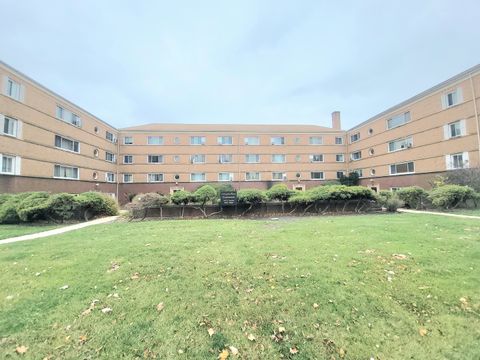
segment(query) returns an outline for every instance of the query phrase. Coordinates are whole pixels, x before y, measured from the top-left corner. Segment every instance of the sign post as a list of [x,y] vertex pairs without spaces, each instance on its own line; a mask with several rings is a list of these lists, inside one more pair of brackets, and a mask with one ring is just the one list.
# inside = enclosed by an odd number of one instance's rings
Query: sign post
[[237,206],[237,192],[235,191],[224,191],[220,193],[220,202],[222,207],[227,206]]

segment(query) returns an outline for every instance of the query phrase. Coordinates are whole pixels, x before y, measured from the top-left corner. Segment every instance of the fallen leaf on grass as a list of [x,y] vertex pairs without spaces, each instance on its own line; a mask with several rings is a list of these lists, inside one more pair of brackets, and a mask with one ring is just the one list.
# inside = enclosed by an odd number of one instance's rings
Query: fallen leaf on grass
[[404,260],[408,258],[408,256],[403,254],[394,254],[391,256],[395,259],[400,260]]
[[235,356],[239,354],[239,350],[235,347],[233,346],[229,346],[229,349],[232,354],[233,355]]
[[108,272],[113,272],[119,269],[120,267],[120,265],[116,263],[112,263],[111,267],[109,267],[111,268],[106,271]]
[[315,309],[319,308],[319,306],[316,302],[315,304],[314,302],[313,307]]
[[112,312],[113,310],[111,308],[107,307],[105,308],[104,308],[100,311],[102,311],[102,313],[106,314]]
[[426,335],[428,331],[426,330],[428,329],[421,327],[423,328],[419,328],[419,333],[421,337],[422,335],[422,337]]
[[80,337],[79,335],[79,340],[80,344],[84,344],[87,340],[87,336],[85,335],[81,335]]
[[294,355],[298,353],[298,349],[296,347],[292,347],[291,349],[290,347],[290,353]]
[[69,286],[67,285],[65,285],[59,288],[61,290],[65,290],[69,288]]
[[160,312],[164,309],[164,304],[165,303],[161,302],[156,306],[157,311]]
[[210,328],[207,330],[210,337],[214,335],[215,333],[215,332],[213,328]]
[[284,333],[286,331],[285,327],[279,327],[278,330],[279,333]]
[[132,280],[139,279],[139,273],[137,272],[135,273],[131,276],[131,278]]
[[340,358],[344,358],[345,354],[345,350],[343,348],[339,348],[338,351]]
[[28,348],[28,347],[21,345],[23,346],[19,346],[15,348],[17,349],[15,350],[17,354],[25,354],[27,352]]
[[251,341],[255,341],[255,339],[256,339],[254,335],[250,333],[249,335],[248,333],[247,339]]
[[228,358],[229,354],[228,350],[224,349],[219,355],[218,359],[222,360],[226,360]]

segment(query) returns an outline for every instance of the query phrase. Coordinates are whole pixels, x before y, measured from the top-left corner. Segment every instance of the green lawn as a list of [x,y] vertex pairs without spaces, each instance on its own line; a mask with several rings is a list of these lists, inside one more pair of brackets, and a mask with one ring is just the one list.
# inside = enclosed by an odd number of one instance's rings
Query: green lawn
[[450,213],[456,214],[460,214],[474,216],[480,216],[480,208],[476,208],[474,209],[458,209],[450,211]]
[[20,236],[38,232],[50,230],[59,226],[55,225],[0,225],[0,240],[12,237]]
[[[224,346],[234,346],[240,353],[227,359],[371,359],[480,359],[480,221],[427,215],[398,214],[389,215],[349,216],[270,220],[208,220],[119,223],[96,226],[49,238],[0,246],[0,358],[16,358],[15,349],[20,345],[28,348],[22,359],[111,359],[130,358],[187,359],[216,359]],[[93,300],[98,300],[92,310],[88,310]],[[163,310],[157,311],[158,303],[163,303]],[[104,308],[111,308],[112,312],[102,313]]]

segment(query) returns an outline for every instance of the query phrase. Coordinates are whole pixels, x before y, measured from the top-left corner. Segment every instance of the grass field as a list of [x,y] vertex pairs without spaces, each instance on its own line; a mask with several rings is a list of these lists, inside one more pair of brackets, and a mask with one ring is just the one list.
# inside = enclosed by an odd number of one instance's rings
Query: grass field
[[480,216],[480,208],[476,208],[474,209],[456,209],[449,212],[455,214],[460,214],[474,216]]
[[221,350],[228,349],[229,359],[448,359],[480,359],[480,221],[424,215],[400,214],[269,220],[209,220],[118,223],[96,226],[49,238],[0,246],[0,358],[18,358],[17,349],[25,359],[109,359],[132,358],[185,359],[218,359]]
[[3,239],[24,235],[50,230],[59,226],[55,225],[0,225],[0,240]]

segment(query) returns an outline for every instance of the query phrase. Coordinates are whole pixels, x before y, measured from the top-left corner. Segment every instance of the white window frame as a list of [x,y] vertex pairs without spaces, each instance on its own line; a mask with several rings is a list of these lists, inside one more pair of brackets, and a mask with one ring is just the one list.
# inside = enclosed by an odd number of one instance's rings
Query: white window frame
[[[410,122],[411,118],[410,110],[405,112],[401,113],[394,116],[386,120],[386,129],[389,130],[402,126]],[[392,125],[391,124],[392,122],[396,124]]]
[[[362,156],[361,151],[357,151],[350,153],[350,159],[353,161],[358,161],[362,159]],[[359,154],[359,157],[358,158],[354,158],[354,154]]]
[[[220,182],[224,182],[233,181],[234,179],[234,173],[230,172],[221,172],[219,173],[218,174],[218,181]],[[222,175],[227,175],[227,179],[222,179]]]
[[[54,140],[54,144],[55,148],[60,150],[70,152],[79,154],[81,152],[80,149],[80,142],[76,140],[69,138],[56,134],[55,135]],[[73,148],[73,150],[70,150],[72,149],[62,147],[63,142],[69,142],[67,141],[72,142]],[[60,140],[60,146],[57,146],[57,136]],[[78,151],[75,151],[75,142],[77,145]]]
[[204,154],[192,154],[190,157],[190,163],[193,164],[205,164],[206,162],[206,155]]
[[[217,139],[217,144],[220,145],[233,145],[233,137],[231,136],[218,136]],[[225,141],[226,140],[228,141]]]
[[[278,146],[285,145],[285,137],[283,136],[272,136],[270,139],[270,141],[271,145]],[[276,140],[280,140],[279,142]]]
[[[279,171],[275,171],[271,173],[271,180],[274,181],[284,181],[286,178],[286,173],[284,172]],[[275,174],[279,174],[281,175],[280,178],[275,178]]]
[[[106,151],[105,154],[105,161],[112,163],[116,163],[116,156],[115,154],[108,151]],[[109,155],[111,155],[111,159],[108,159]]]
[[190,145],[205,145],[206,141],[206,137],[204,136],[191,136],[190,139]]
[[[164,145],[164,140],[163,136],[153,135],[149,136],[147,136],[147,145],[155,146],[159,146]],[[157,142],[156,140],[154,144],[151,141],[155,140],[154,139],[159,141]]]
[[[310,179],[313,180],[324,180],[325,178],[325,173],[322,171],[311,171],[310,174]],[[318,178],[313,176],[313,174],[321,174],[320,178],[319,176]]]
[[363,177],[363,169],[355,169],[350,172],[356,173],[360,176],[358,177],[361,178]]
[[[260,155],[258,154],[245,154],[245,163],[253,164],[254,163],[260,163]],[[256,161],[249,161],[249,156],[254,156],[256,157]]]
[[310,136],[309,139],[309,145],[323,145],[323,136]]
[[[123,144],[126,145],[132,145],[134,144],[133,137],[131,136],[124,136],[123,140]],[[131,139],[131,141],[129,142],[127,142],[127,139]]]
[[[205,172],[202,172],[198,173],[190,173],[190,182],[206,182],[206,174]],[[202,175],[203,177],[203,179],[199,180],[195,180],[193,179],[194,175]]]
[[[444,138],[445,140],[459,138],[464,136],[467,135],[466,128],[466,121],[467,120],[463,119],[462,120],[458,120],[453,122],[447,123],[449,124],[444,125]],[[451,127],[453,125],[455,125],[458,124],[460,133],[461,134],[452,136]]]
[[[147,182],[152,183],[159,183],[164,182],[164,174],[162,173],[151,173],[147,174]],[[156,176],[161,176],[161,180],[152,180],[152,177],[158,177]]]
[[[133,164],[134,160],[134,156],[130,154],[126,155],[123,155],[123,164]],[[128,157],[131,158],[131,161],[129,162],[126,161],[127,156]]]
[[82,124],[82,120],[81,119],[78,115],[61,105],[57,104],[56,107],[56,118],[64,122],[74,126],[80,128]]
[[[115,178],[115,173],[110,172],[106,172],[105,175],[105,181],[109,183],[115,183],[116,179]],[[109,179],[109,175],[112,175],[112,180]]]
[[[131,173],[124,173],[123,176],[123,183],[133,183],[134,181],[134,175]],[[126,181],[126,177],[130,177],[130,181]]]
[[[9,154],[1,154],[0,152],[0,174],[5,175],[20,175],[21,165],[21,158],[18,156],[13,155]],[[6,158],[11,159],[12,167],[12,171],[3,171],[3,166],[4,158]]]
[[[261,181],[261,173],[259,172],[252,171],[254,172],[252,172],[248,171],[250,172],[245,172],[245,181]],[[250,173],[251,174],[258,174],[258,178],[253,178],[255,179],[249,178]]]
[[[160,154],[148,154],[147,157],[147,163],[150,164],[163,164],[164,160],[164,156]],[[158,157],[159,162],[152,161],[153,157]]]
[[[345,154],[341,153],[343,154],[336,154],[335,156],[336,162],[341,162],[341,163],[345,162]],[[338,160],[338,157],[341,156],[341,160]]]
[[[220,154],[218,158],[218,162],[221,164],[225,164],[232,163],[233,161],[233,154]],[[224,157],[226,157],[230,160],[228,160]]]
[[[336,171],[336,178],[339,179],[343,176],[345,176],[346,172],[341,170],[340,171]],[[338,175],[341,174],[341,176]]]
[[[80,169],[77,167],[59,164],[54,164],[54,173],[53,178],[59,179],[74,180],[79,180],[80,178]],[[61,168],[68,169],[77,169],[77,177],[71,177],[55,176],[55,171],[56,167],[59,167],[60,170]]]
[[[21,134],[22,122],[15,118],[8,116],[7,116],[0,114],[0,135],[3,135],[16,138],[20,138]],[[10,122],[11,121],[13,122],[12,133],[6,132],[5,131],[5,125]]]
[[[312,154],[309,156],[310,162],[317,163],[324,162],[324,154]],[[320,159],[319,160],[315,160],[315,157],[320,157]]]
[[[465,169],[469,168],[469,153],[467,152],[461,152],[457,153],[449,154],[445,156],[446,160],[446,169],[449,170]],[[462,156],[462,167],[455,167],[454,165],[455,163],[454,158],[457,156]]]
[[[414,161],[406,161],[408,162],[404,162],[392,164],[388,165],[389,175],[393,176],[402,175],[414,174],[415,172],[415,165]],[[413,171],[410,171],[398,173],[398,169],[397,171],[396,169],[394,173],[392,173],[392,166],[399,167],[397,166],[407,164],[407,171],[410,163],[413,164]]]
[[[461,87],[457,87],[456,89],[445,92],[442,96],[442,107],[443,109],[447,109],[463,103],[463,91]],[[455,98],[451,105],[450,103],[449,105],[449,98],[451,97],[453,101],[453,98]]]
[[[260,145],[260,138],[257,136],[249,136],[244,138],[244,144],[250,146],[256,146]],[[256,140],[253,140],[254,139]]]
[[358,131],[356,132],[355,133],[350,135],[350,143],[354,143],[359,141],[361,139],[360,134],[360,132]]
[[25,89],[24,85],[8,76],[4,76],[4,94],[9,97],[17,101],[23,102],[24,100],[24,95]]
[[[335,145],[343,145],[344,143],[344,137],[338,136],[336,136],[335,139]],[[336,141],[339,140],[340,140],[340,142]]]
[[[271,157],[271,162],[274,163],[286,163],[286,155],[284,154],[272,154]],[[281,161],[276,161],[275,158],[276,157],[278,156],[283,158],[282,159]]]
[[[401,138],[390,141],[387,145],[387,152],[391,153],[394,152],[406,150],[413,147],[413,139],[412,135],[407,137]],[[400,147],[397,149],[391,150],[391,144],[397,144],[395,143],[400,143]]]

